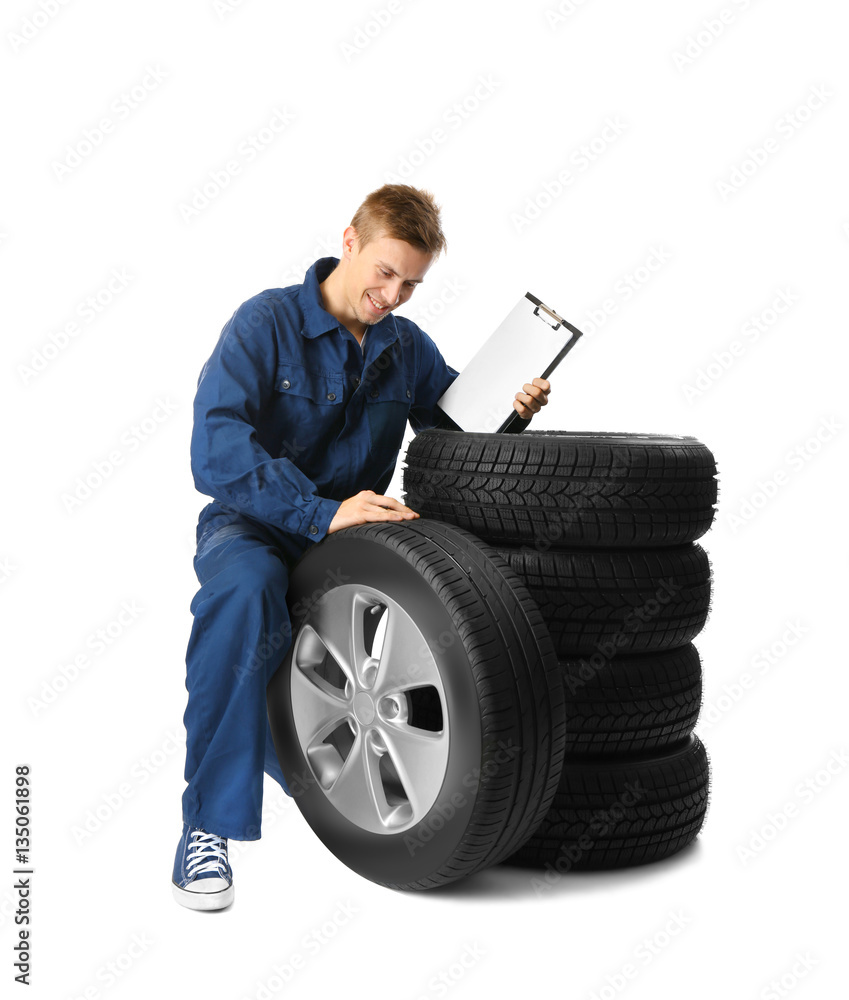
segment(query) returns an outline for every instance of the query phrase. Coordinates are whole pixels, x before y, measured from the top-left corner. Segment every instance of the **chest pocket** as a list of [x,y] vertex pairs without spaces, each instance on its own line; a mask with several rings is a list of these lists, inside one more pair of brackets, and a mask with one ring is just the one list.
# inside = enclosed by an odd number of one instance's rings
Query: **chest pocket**
[[329,445],[344,423],[344,380],[342,374],[324,373],[311,370],[295,362],[279,362],[275,379],[275,421],[280,438],[278,453],[290,458],[296,455],[310,465],[310,459],[320,461],[324,456],[321,449]]

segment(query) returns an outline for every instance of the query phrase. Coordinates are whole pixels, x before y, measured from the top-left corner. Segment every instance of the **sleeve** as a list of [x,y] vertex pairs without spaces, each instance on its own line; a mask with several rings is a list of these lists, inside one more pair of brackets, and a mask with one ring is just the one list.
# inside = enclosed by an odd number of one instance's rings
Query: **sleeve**
[[413,403],[409,412],[409,422],[415,434],[430,428],[449,429],[456,429],[456,425],[442,411],[436,402],[461,373],[448,365],[430,336],[419,329],[420,337],[419,361],[416,376]]
[[194,404],[194,418],[190,449],[192,473],[197,490],[250,517],[317,542],[323,538],[341,502],[316,496],[316,486],[289,458],[275,458],[258,443],[256,427],[259,416],[272,399],[277,361],[273,319],[267,306],[254,297],[241,305],[224,327],[214,351],[200,373]]

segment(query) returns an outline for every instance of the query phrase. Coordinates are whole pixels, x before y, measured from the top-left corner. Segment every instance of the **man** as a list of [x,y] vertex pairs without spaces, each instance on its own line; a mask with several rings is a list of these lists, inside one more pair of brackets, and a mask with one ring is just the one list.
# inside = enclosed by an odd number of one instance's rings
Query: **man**
[[[227,857],[227,839],[259,840],[264,771],[289,793],[274,750],[267,719],[266,686],[292,644],[286,598],[289,572],[306,549],[334,531],[369,521],[407,521],[420,515],[384,492],[391,480],[408,419],[415,433],[444,421],[436,402],[460,372],[447,365],[433,341],[414,323],[392,313],[412,295],[446,244],[433,196],[408,185],[385,185],[366,198],[343,233],[342,258],[320,258],[308,271],[302,284],[266,290],[243,303],[230,318],[198,379],[190,458],[196,488],[215,499],[200,512],[194,566],[201,586],[190,605],[194,618],[186,655],[188,701],[183,718],[187,733],[183,828],[173,867],[173,894],[179,903],[194,909],[220,909],[233,900],[232,872]],[[547,402],[550,383],[537,377],[515,394],[514,408],[526,421]]]

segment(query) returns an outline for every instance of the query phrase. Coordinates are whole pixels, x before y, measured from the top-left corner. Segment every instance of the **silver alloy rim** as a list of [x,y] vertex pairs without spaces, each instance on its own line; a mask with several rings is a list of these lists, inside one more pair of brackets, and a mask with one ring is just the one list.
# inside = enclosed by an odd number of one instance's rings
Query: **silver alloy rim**
[[[292,653],[290,684],[293,714],[301,750],[325,796],[338,811],[357,826],[372,833],[397,834],[420,822],[434,804],[446,774],[450,738],[444,689],[432,646],[407,611],[386,593],[371,587],[349,584],[330,589],[311,605],[307,618],[298,633]],[[421,728],[412,709],[414,693],[428,690],[433,702],[438,695],[441,712],[441,728]],[[383,643],[368,643],[370,627],[366,616],[379,616]]]

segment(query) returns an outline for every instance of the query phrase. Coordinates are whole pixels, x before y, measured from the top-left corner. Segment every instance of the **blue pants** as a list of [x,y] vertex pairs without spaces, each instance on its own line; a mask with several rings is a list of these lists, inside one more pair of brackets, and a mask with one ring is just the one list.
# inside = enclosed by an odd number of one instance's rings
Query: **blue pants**
[[290,571],[309,542],[211,504],[202,515],[194,567],[201,586],[190,604],[194,619],[186,654],[186,684],[188,699],[183,719],[187,731],[185,777],[188,783],[182,798],[183,822],[229,839],[258,840],[260,836],[264,771],[274,778],[289,794],[273,745],[267,715],[266,686],[292,644],[291,630],[286,598]]

